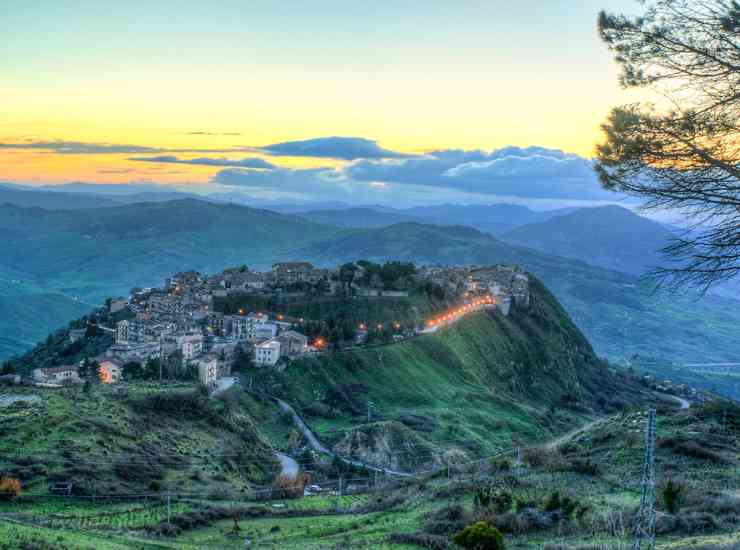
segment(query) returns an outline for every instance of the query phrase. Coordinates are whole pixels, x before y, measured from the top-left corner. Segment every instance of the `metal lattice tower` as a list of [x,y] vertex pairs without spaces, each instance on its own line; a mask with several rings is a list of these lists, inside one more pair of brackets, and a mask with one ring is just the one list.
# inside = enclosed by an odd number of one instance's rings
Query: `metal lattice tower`
[[645,453],[642,477],[642,492],[640,508],[635,519],[633,550],[655,550],[655,520],[656,516],[655,505],[655,477],[654,454],[656,431],[656,409],[649,409],[645,434]]

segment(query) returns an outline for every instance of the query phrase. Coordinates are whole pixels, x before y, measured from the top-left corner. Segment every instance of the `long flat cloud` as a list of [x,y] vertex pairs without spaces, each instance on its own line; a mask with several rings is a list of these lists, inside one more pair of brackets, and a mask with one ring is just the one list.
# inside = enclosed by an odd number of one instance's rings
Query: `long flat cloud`
[[276,156],[326,158],[342,160],[375,159],[396,159],[409,158],[411,155],[393,151],[380,147],[376,141],[364,138],[334,136],[304,140],[283,142],[254,148],[260,152]]
[[341,183],[345,192],[377,190],[387,197],[388,193],[401,194],[417,187],[428,192],[441,192],[493,196],[516,197],[527,199],[569,199],[589,201],[615,201],[618,196],[601,188],[588,160],[573,154],[537,147],[524,148],[509,147],[492,151],[439,150],[420,157],[397,159],[364,159],[353,162],[342,168],[328,168],[316,170],[297,170],[283,169],[254,175],[245,171],[221,171],[212,180],[218,184],[279,190],[288,188],[327,199],[326,192],[336,192],[337,186],[327,189],[325,182]]
[[165,156],[145,157],[132,157],[127,160],[142,162],[180,164],[199,165],[221,167],[238,167],[243,168],[272,170],[278,167],[275,165],[263,159],[256,157],[251,157],[240,159],[229,159],[204,157],[191,159],[182,159],[175,156],[163,155]]
[[0,143],[0,149],[40,150],[49,151],[59,154],[76,154],[80,155],[95,154],[145,154],[168,153],[219,153],[244,152],[248,150],[244,148],[214,149],[170,149],[128,144],[117,144],[56,140],[51,141],[39,141]]

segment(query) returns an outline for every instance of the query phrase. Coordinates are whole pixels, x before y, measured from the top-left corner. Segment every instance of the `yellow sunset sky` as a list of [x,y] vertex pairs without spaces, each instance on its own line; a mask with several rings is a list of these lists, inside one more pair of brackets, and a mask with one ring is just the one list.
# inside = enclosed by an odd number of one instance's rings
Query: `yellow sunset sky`
[[[510,145],[548,147],[590,157],[599,138],[599,126],[612,106],[635,100],[617,87],[617,68],[595,33],[598,9],[629,11],[637,4],[628,0],[541,2],[380,2],[375,6],[349,8],[341,2],[318,2],[309,10],[303,3],[221,2],[210,10],[195,2],[158,2],[156,9],[143,2],[24,2],[6,0],[0,8],[0,29],[4,38],[0,58],[0,181],[37,184],[82,181],[106,183],[137,181],[183,184],[208,182],[218,167],[131,161],[132,153],[75,153],[22,145],[52,141],[134,146],[159,150],[198,150],[176,153],[180,159],[266,157],[248,149],[280,142],[334,136],[365,137],[392,151],[417,153],[441,149],[494,149]],[[343,164],[337,160],[280,156],[269,161],[281,167],[316,167]]]

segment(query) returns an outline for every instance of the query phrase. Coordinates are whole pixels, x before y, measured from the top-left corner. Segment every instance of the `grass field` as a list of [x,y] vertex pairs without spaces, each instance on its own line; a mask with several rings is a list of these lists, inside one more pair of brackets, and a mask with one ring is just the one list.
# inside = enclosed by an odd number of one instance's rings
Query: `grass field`
[[[33,540],[34,548],[187,548],[243,548],[246,537],[257,547],[292,550],[346,548],[409,550],[421,546],[409,544],[409,540],[445,541],[464,524],[481,516],[498,525],[505,535],[507,548],[525,550],[594,548],[625,549],[631,540],[630,519],[640,500],[642,410],[636,409],[612,417],[561,442],[559,448],[525,447],[523,467],[517,477],[510,471],[454,471],[450,477],[440,476],[383,488],[373,493],[342,496],[325,495],[293,500],[258,502],[173,499],[171,510],[174,532],[158,532],[167,510],[162,500],[92,504],[88,502],[50,500],[22,501],[0,505],[0,548],[19,548]],[[735,541],[740,520],[740,484],[735,425],[737,409],[730,409],[731,430],[720,439],[711,437],[719,419],[726,417],[722,409],[710,405],[687,411],[661,410],[658,415],[658,443],[656,454],[658,525],[658,549],[687,550],[711,543],[721,549]],[[685,494],[676,513],[667,512],[660,489],[668,478],[676,479],[675,464],[680,462]],[[514,500],[497,511],[474,505],[475,492],[490,485],[498,494],[509,493]],[[714,455],[686,457],[681,449],[664,442],[691,437]],[[576,502],[576,510],[566,515],[561,508],[553,509],[553,492]],[[204,522],[192,519],[207,508],[226,510],[226,514]],[[589,473],[576,466],[585,459],[599,466]],[[240,510],[237,534],[227,510]]]

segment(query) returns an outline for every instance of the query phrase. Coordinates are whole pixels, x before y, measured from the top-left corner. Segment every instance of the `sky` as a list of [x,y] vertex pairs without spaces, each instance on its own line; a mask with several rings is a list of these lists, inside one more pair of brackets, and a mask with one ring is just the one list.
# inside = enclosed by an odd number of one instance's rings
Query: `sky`
[[614,198],[600,189],[587,164],[600,137],[599,127],[611,107],[636,100],[617,85],[617,68],[595,32],[598,10],[634,13],[641,8],[634,0],[502,1],[400,1],[352,2],[196,1],[3,0],[0,4],[0,181],[32,184],[152,182],[197,190],[238,190],[255,196],[303,200],[341,199],[360,203],[496,202],[508,198],[526,201],[608,201]]

